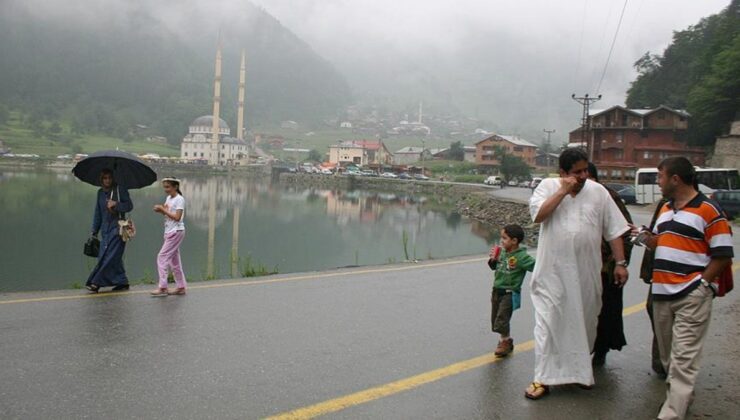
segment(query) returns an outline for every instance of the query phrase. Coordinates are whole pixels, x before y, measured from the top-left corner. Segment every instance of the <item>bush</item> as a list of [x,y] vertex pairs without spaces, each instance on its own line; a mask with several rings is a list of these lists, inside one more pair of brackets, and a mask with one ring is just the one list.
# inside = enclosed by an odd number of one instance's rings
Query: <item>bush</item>
[[485,175],[458,175],[453,178],[454,183],[455,182],[474,183],[483,183],[483,181],[488,177]]

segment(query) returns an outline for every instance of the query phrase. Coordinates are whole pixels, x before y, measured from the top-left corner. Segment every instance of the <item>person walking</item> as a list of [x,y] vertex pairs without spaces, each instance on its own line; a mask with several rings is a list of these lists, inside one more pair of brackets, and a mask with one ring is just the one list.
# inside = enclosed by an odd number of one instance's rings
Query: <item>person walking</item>
[[129,290],[129,283],[123,263],[123,256],[126,244],[120,235],[119,220],[123,219],[125,213],[133,211],[133,203],[126,188],[117,184],[114,179],[113,171],[104,168],[100,173],[100,183],[101,187],[98,191],[91,232],[91,236],[96,237],[101,232],[101,240],[97,263],[86,281],[86,288],[92,293],[97,293],[101,287],[113,287],[113,291]]
[[[169,295],[185,295],[187,286],[180,254],[180,246],[185,236],[185,226],[184,221],[185,201],[179,189],[180,180],[176,178],[164,178],[162,184],[167,197],[165,203],[155,205],[153,210],[164,215],[164,242],[157,256],[158,282],[158,288],[151,292],[152,297],[163,297]],[[168,270],[172,271],[176,284],[175,291],[169,291],[168,284]]]
[[535,346],[534,380],[524,393],[527,398],[538,399],[547,394],[551,385],[577,384],[589,389],[594,383],[591,356],[601,304],[601,238],[608,240],[615,259],[614,281],[622,286],[628,279],[622,239],[622,235],[629,230],[627,222],[606,190],[595,182],[588,180],[588,158],[582,149],[566,149],[559,157],[560,178],[548,178],[541,181],[530,200],[530,212],[534,222],[541,223],[536,265],[532,276],[531,293],[535,314],[534,342]]
[[[622,313],[623,309],[623,288],[614,281],[615,260],[609,244],[602,238],[601,245],[602,267],[601,271],[602,289],[602,306],[598,318],[597,332],[593,350],[592,362],[594,366],[603,366],[606,361],[606,355],[611,350],[620,350],[627,344],[625,339]],[[607,186],[600,184],[604,187],[628,223],[632,223],[631,216],[619,194]],[[629,263],[633,245],[630,239],[630,232],[626,231],[622,236],[624,252],[624,259]],[[593,163],[589,163],[589,179],[599,183],[597,168]]]
[[[695,188],[695,169],[689,160],[683,157],[672,157],[664,160],[658,165],[658,183],[667,201],[660,210],[654,229],[641,241],[649,248],[655,250],[652,281],[653,309],[654,326],[662,364],[668,374],[666,396],[658,414],[657,419],[684,419],[694,397],[695,382],[699,372],[701,355],[711,317],[712,301],[718,290],[717,278],[731,265],[734,255],[731,229],[724,213],[718,205]],[[637,236],[640,232],[639,228],[633,226],[633,235]]]

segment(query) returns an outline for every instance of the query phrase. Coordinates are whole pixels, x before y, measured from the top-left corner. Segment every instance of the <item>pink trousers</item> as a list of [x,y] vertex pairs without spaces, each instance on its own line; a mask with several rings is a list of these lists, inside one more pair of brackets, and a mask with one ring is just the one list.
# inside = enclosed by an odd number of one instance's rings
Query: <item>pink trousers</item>
[[157,257],[157,261],[159,280],[159,288],[167,288],[168,269],[172,271],[176,284],[177,288],[186,288],[187,285],[182,267],[180,255],[180,245],[184,238],[185,234],[184,230],[172,232],[164,235],[164,242],[160,251]]

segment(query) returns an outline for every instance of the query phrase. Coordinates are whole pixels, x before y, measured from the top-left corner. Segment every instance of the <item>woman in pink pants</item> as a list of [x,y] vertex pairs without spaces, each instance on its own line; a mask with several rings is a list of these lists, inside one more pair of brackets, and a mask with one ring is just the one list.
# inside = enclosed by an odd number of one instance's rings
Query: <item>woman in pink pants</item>
[[[158,288],[150,293],[155,297],[163,297],[169,295],[185,295],[187,285],[182,267],[180,255],[180,247],[185,235],[184,217],[185,201],[179,189],[180,181],[175,178],[164,178],[162,182],[164,190],[167,195],[164,205],[159,204],[154,206],[154,211],[164,215],[164,242],[157,258],[158,273],[159,279]],[[177,288],[173,291],[168,291],[168,269],[171,270],[175,279]]]

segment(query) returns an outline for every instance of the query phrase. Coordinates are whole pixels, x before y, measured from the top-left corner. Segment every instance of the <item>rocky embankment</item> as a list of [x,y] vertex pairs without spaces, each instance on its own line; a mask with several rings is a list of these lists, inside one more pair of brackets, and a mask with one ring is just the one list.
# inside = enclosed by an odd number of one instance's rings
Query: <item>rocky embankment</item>
[[483,185],[429,181],[420,181],[348,176],[335,176],[282,173],[279,178],[281,183],[298,187],[319,188],[359,189],[444,197],[454,202],[460,214],[498,228],[514,223],[522,226],[526,233],[526,242],[531,245],[536,244],[539,226],[532,223],[527,204],[497,198],[492,196],[490,187]]

